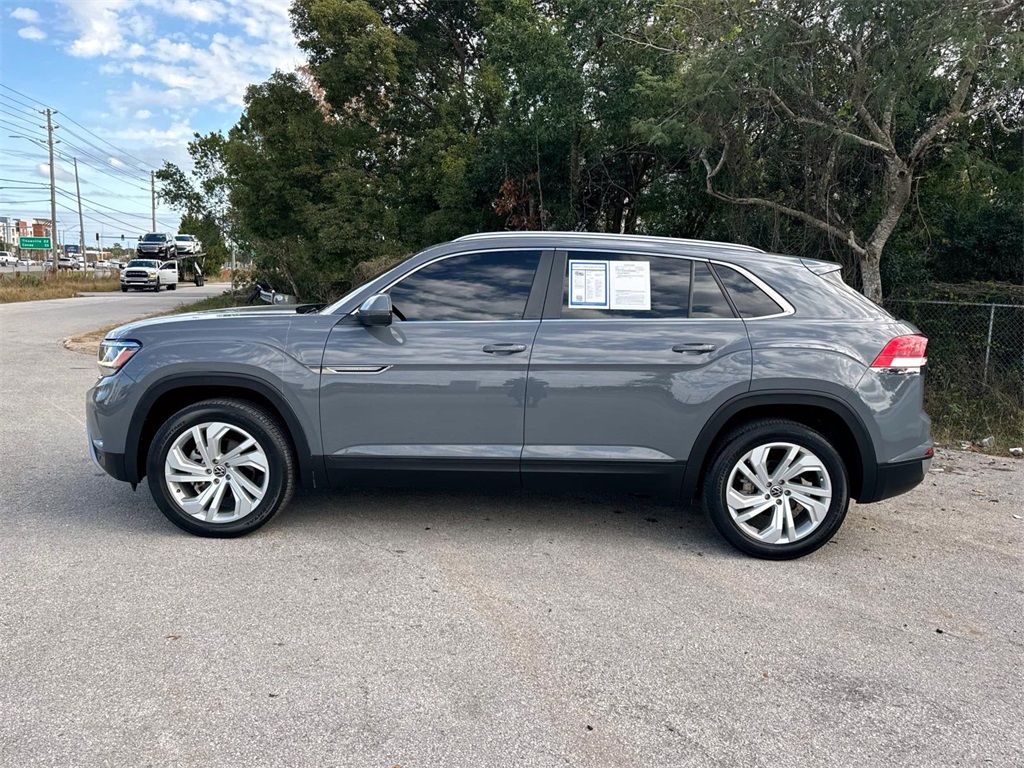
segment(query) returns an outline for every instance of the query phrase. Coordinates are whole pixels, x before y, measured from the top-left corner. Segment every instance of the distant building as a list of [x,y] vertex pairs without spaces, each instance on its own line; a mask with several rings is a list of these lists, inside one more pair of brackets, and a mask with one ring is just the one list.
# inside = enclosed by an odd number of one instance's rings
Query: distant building
[[31,227],[31,237],[50,237],[51,223],[49,219],[41,219],[37,218],[33,220]]
[[18,235],[17,230],[17,221],[11,217],[5,216],[0,216],[0,242],[11,244],[17,244]]

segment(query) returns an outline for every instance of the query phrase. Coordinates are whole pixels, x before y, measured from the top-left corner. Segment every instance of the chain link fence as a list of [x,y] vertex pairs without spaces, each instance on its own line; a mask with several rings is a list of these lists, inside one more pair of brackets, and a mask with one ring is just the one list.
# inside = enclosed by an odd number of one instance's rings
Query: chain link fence
[[1018,446],[1024,433],[1024,305],[923,300],[893,300],[886,307],[895,315],[914,324],[929,338],[926,389],[926,407],[935,422],[940,438],[969,440],[990,435],[999,435]]

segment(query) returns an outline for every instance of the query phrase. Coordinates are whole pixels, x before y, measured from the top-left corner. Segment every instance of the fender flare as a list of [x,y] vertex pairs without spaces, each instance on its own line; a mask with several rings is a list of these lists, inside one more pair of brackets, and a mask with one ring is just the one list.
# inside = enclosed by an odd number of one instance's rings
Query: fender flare
[[870,495],[877,483],[877,463],[870,434],[862,419],[848,403],[840,398],[826,393],[785,390],[760,390],[736,396],[719,407],[702,429],[694,443],[687,462],[682,485],[682,498],[689,499],[696,495],[706,462],[722,430],[731,418],[745,409],[753,407],[779,405],[807,405],[826,409],[841,418],[854,437],[860,457],[862,476],[859,483],[852,477],[850,482],[855,488],[859,487],[861,496]]
[[140,482],[143,476],[138,458],[143,428],[153,407],[159,399],[168,393],[180,388],[220,386],[250,391],[263,397],[273,405],[284,421],[284,425],[295,448],[301,483],[307,488],[326,487],[326,477],[321,457],[314,457],[311,453],[306,433],[291,407],[280,391],[260,378],[242,373],[225,373],[205,374],[184,373],[170,375],[155,382],[140,398],[126,436],[125,451],[125,467],[129,482]]

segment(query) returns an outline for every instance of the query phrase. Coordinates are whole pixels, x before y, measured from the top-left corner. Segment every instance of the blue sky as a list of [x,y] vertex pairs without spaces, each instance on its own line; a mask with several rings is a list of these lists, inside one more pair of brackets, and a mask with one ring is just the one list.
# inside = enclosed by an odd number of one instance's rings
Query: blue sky
[[[53,121],[62,127],[55,132],[61,157],[55,163],[58,190],[58,232],[70,242],[78,242],[79,231],[71,157],[78,158],[87,243],[100,231],[108,247],[123,234],[130,239],[150,229],[148,173],[166,160],[187,166],[186,145],[194,133],[228,129],[238,119],[246,86],[266,79],[275,69],[294,70],[303,60],[295,45],[288,16],[289,0],[0,0],[0,85],[0,137],[0,215],[49,218],[47,152],[37,143],[45,138],[45,118],[34,111],[48,105],[60,112]],[[157,212],[158,228],[176,230],[179,216],[162,204]]]

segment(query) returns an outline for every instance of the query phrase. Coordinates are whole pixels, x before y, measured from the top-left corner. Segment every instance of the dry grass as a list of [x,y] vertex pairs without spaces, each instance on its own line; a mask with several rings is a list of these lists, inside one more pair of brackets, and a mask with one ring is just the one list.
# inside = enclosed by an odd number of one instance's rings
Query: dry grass
[[112,291],[119,290],[119,277],[94,278],[86,274],[63,272],[53,275],[17,273],[0,275],[0,303],[6,303],[53,299],[70,298],[83,291]]

